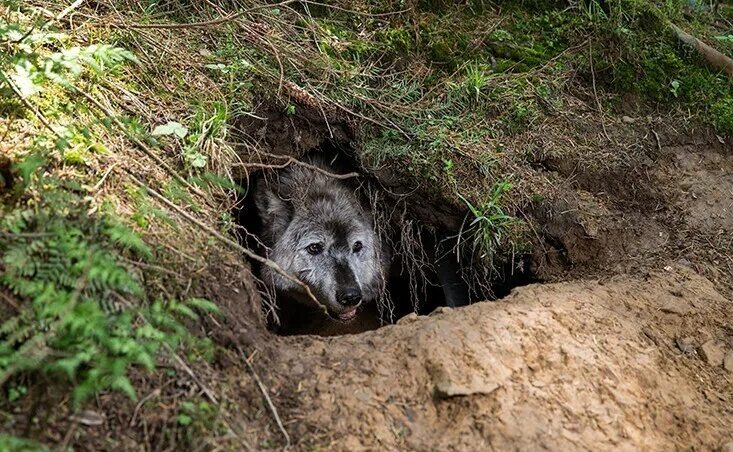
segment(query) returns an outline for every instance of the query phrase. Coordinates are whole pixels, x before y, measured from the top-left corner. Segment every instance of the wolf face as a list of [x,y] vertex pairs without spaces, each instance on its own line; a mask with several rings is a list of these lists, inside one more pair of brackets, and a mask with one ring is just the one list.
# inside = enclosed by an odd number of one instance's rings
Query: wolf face
[[[386,263],[381,244],[375,233],[370,213],[363,208],[352,190],[339,180],[302,166],[294,166],[280,173],[271,181],[260,180],[255,191],[257,208],[263,225],[262,238],[269,249],[267,257],[308,286],[332,318],[345,322],[354,318],[360,305],[376,299],[383,288]],[[306,303],[310,300],[302,287],[268,267],[263,267],[262,279],[278,293]],[[321,162],[311,162],[324,168]]]

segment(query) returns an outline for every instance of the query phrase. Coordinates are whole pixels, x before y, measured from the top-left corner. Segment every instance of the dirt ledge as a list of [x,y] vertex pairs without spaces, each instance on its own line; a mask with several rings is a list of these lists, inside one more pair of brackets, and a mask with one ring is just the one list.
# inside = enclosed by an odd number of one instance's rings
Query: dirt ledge
[[[727,421],[733,413],[733,373],[709,362],[699,352],[701,344],[715,340],[723,353],[733,353],[733,337],[729,317],[731,302],[718,293],[709,281],[688,269],[667,267],[638,280],[622,276],[603,282],[583,281],[521,287],[499,302],[477,304],[458,310],[445,309],[428,317],[407,317],[398,324],[363,334],[331,338],[309,337],[278,338],[280,356],[272,362],[269,384],[287,410],[289,429],[301,448],[326,445],[331,450],[401,449],[424,450],[550,449],[636,450],[641,449],[716,449],[733,440],[733,424]],[[693,345],[687,352],[680,351],[680,339]]]

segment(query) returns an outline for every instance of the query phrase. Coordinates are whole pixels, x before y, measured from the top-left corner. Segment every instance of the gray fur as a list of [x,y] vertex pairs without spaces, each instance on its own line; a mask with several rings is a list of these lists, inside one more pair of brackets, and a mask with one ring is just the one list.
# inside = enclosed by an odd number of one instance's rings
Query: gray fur
[[[256,205],[263,225],[261,237],[269,249],[267,257],[311,288],[315,296],[333,318],[345,321],[352,320],[357,305],[375,301],[383,291],[387,260],[375,231],[371,213],[362,206],[353,190],[342,181],[301,165],[293,165],[277,173],[271,181],[260,180],[255,190]],[[309,300],[303,288],[268,267],[264,267],[261,275],[264,282],[279,295],[284,295],[307,304]],[[316,160],[309,163],[328,170],[324,164]],[[313,244],[320,244],[323,250],[315,255],[311,252],[319,248]],[[356,242],[361,242],[361,250],[356,251]]]

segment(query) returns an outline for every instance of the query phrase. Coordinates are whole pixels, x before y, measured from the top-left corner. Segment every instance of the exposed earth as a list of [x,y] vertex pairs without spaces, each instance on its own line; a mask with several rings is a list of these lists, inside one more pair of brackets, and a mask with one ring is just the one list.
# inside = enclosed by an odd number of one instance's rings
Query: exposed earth
[[[287,398],[292,418],[299,419],[294,435],[316,432],[317,442],[338,450],[563,450],[714,449],[733,440],[733,426],[728,420],[733,413],[730,324],[723,320],[730,312],[730,301],[721,296],[708,281],[688,269],[679,267],[655,272],[643,278],[618,277],[602,282],[590,281],[521,287],[501,301],[443,310],[427,317],[407,316],[396,325],[361,334],[330,338],[298,338],[281,340],[280,353],[270,369],[274,392]],[[727,355],[728,369],[723,368],[722,355]],[[682,343],[690,346],[684,351],[679,348]]]
[[[174,402],[182,392],[203,397],[205,387],[228,400],[218,417],[226,426],[215,443],[232,449],[291,446],[298,450],[500,450],[512,449],[595,450],[729,450],[733,445],[733,307],[731,271],[733,264],[733,161],[729,146],[710,133],[694,139],[672,131],[661,133],[619,122],[608,126],[611,134],[626,131],[625,143],[639,143],[634,152],[598,165],[573,159],[599,148],[590,144],[579,153],[556,145],[533,157],[542,164],[523,167],[525,183],[552,188],[552,195],[530,212],[539,239],[531,263],[541,283],[515,288],[504,298],[456,309],[440,308],[426,317],[410,313],[395,324],[362,333],[331,336],[276,336],[250,320],[259,317],[260,297],[252,291],[251,275],[232,268],[210,295],[226,312],[225,320],[204,326],[222,348],[213,366],[195,368],[198,380],[174,383],[162,373],[157,381],[141,382],[157,402],[134,406],[117,395],[103,395],[99,406],[109,420],[103,430],[84,426],[77,441],[90,449],[103,446],[108,437],[130,449],[147,442],[162,450],[176,443],[167,432],[175,422]],[[358,325],[321,331],[329,334],[355,332],[364,329]],[[274,412],[288,434],[287,440],[277,425]],[[263,402],[262,391],[267,391],[273,405]],[[243,365],[244,352],[254,368]]]

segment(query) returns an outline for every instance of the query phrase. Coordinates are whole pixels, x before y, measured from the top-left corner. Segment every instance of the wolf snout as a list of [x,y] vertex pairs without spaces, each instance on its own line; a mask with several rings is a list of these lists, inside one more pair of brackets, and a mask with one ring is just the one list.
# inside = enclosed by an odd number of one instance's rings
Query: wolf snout
[[362,298],[362,294],[360,289],[356,288],[345,288],[347,289],[337,291],[337,300],[341,305],[346,306],[356,306],[361,302]]

